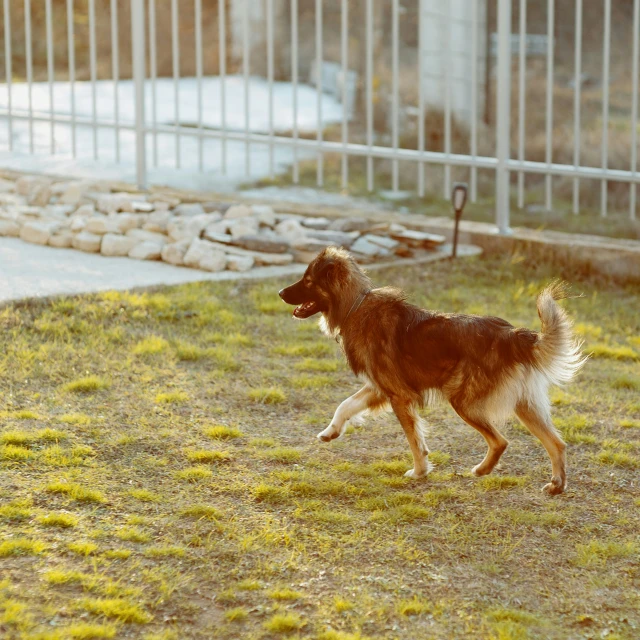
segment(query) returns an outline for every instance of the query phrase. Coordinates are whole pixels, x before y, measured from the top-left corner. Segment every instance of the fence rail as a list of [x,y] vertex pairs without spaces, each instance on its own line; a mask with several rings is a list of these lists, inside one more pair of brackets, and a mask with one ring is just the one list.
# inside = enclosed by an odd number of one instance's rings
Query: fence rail
[[[472,202],[478,198],[479,170],[492,171],[498,231],[509,233],[511,198],[520,209],[526,205],[526,179],[542,176],[545,208],[553,209],[555,178],[570,180],[572,212],[579,214],[582,180],[600,182],[600,215],[609,215],[609,183],[629,183],[629,218],[636,219],[638,85],[640,24],[640,0],[633,0],[630,71],[629,156],[626,168],[610,162],[612,23],[612,0],[602,0],[601,98],[600,162],[584,164],[583,73],[583,0],[574,0],[572,94],[568,161],[557,161],[555,120],[558,108],[555,101],[558,16],[555,0],[547,0],[546,33],[528,34],[528,0],[496,0],[496,34],[488,34],[490,0],[474,0],[469,13],[467,1],[397,0],[341,1],[335,30],[325,28],[330,3],[315,0],[313,25],[302,24],[299,0],[220,0],[215,7],[217,27],[203,34],[204,13],[212,10],[201,0],[184,0],[193,3],[193,40],[181,37],[183,1],[167,0],[170,4],[170,38],[158,44],[160,0],[130,0],[128,17],[117,0],[107,0],[111,20],[97,24],[95,0],[88,0],[88,57],[89,81],[78,80],[75,0],[45,4],[44,46],[46,81],[34,81],[34,8],[29,0],[3,0],[5,84],[0,89],[1,143],[8,152],[77,157],[88,155],[124,164],[133,160],[122,148],[123,137],[132,136],[137,181],[142,187],[150,181],[150,169],[170,164],[176,169],[225,175],[241,156],[247,178],[258,170],[271,178],[289,164],[293,183],[299,183],[301,161],[315,161],[317,187],[325,186],[327,156],[340,157],[340,185],[349,188],[352,158],[364,158],[363,175],[368,191],[376,190],[376,161],[389,162],[391,190],[397,191],[409,183],[420,198],[430,190],[434,167],[442,167],[442,190],[447,197],[454,169],[467,171]],[[527,105],[527,76],[530,56],[537,56],[546,69],[543,158],[528,159],[527,119],[534,110]],[[64,82],[55,78],[61,75],[59,60],[54,60],[54,20],[63,14],[66,21],[67,62]],[[487,97],[486,70],[495,54],[495,117],[490,130],[482,121],[483,96]],[[401,18],[409,6],[418,16],[412,67],[406,67],[408,46],[402,45]],[[99,76],[98,30],[110,29],[110,90]],[[214,96],[204,72],[204,42],[216,37],[218,65]],[[275,15],[286,17],[289,69],[285,84],[276,68],[283,30]],[[122,76],[121,30],[129,19],[131,26],[131,79]],[[438,131],[442,148],[428,149],[428,112],[434,108],[443,114]],[[334,54],[338,70],[329,82],[323,75],[329,35],[339,42]],[[24,34],[24,82],[14,78],[17,30]],[[159,46],[171,49],[171,71],[165,84],[158,68]],[[195,59],[195,77],[181,77],[181,56]],[[442,100],[435,108],[428,78],[439,78]],[[240,33],[239,56],[231,56],[228,37]],[[382,95],[377,86],[381,73],[389,73],[388,96]],[[353,53],[351,30],[360,29],[363,46]],[[388,33],[388,50],[381,55],[380,28]],[[405,97],[410,72],[415,89],[411,101]],[[465,151],[454,137],[463,122]],[[379,16],[382,6],[389,6],[390,22]],[[375,117],[382,109],[387,122],[382,128]],[[486,145],[486,132],[494,130],[494,144]],[[409,144],[403,135],[411,129],[414,136]],[[23,24],[17,24],[18,7],[24,16]]]

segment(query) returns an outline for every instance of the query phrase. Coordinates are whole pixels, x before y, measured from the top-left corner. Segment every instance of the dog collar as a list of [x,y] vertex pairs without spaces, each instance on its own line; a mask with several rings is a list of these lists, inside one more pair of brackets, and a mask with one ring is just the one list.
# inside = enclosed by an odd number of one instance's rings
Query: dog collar
[[343,323],[347,320],[353,311],[357,311],[358,307],[359,308],[363,301],[366,297],[371,291],[370,289],[362,294],[358,300],[354,301],[353,305],[352,306],[344,320]]

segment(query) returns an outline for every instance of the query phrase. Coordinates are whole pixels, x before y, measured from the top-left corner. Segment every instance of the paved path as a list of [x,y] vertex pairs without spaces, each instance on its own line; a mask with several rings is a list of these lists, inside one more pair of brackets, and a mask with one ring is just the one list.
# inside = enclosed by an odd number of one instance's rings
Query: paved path
[[281,267],[261,267],[242,273],[226,271],[217,273],[209,273],[189,268],[177,267],[158,261],[143,261],[85,253],[74,249],[61,249],[30,244],[16,238],[0,238],[0,304],[25,298],[96,292],[115,289],[121,290],[158,285],[168,285],[199,281],[213,281],[260,278],[302,273],[305,267],[297,264]]

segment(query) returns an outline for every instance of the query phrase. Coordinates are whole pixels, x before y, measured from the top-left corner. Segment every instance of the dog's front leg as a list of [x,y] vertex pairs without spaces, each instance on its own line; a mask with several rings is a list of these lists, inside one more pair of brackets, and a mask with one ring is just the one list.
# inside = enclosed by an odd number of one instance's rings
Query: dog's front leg
[[414,468],[407,471],[404,476],[415,478],[420,478],[426,476],[431,467],[428,461],[428,453],[429,453],[424,435],[424,427],[411,402],[407,400],[399,398],[391,398],[391,405],[404,431],[410,446],[414,460]]
[[374,388],[367,384],[356,393],[341,403],[337,409],[329,426],[316,436],[322,441],[327,442],[343,435],[346,428],[346,422],[368,409],[384,404],[384,400]]

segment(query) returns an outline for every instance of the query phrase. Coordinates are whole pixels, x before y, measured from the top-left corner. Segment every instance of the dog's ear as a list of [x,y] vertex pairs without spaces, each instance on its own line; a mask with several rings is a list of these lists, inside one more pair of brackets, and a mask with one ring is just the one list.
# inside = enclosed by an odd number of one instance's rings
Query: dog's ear
[[330,285],[338,284],[343,278],[345,273],[345,265],[339,260],[330,259],[325,261],[322,265],[316,276],[319,282]]

